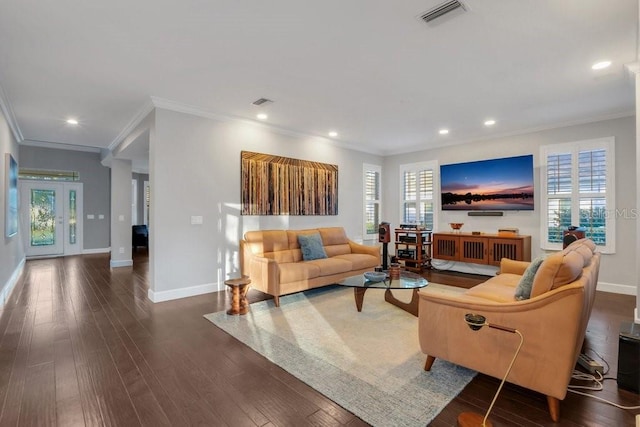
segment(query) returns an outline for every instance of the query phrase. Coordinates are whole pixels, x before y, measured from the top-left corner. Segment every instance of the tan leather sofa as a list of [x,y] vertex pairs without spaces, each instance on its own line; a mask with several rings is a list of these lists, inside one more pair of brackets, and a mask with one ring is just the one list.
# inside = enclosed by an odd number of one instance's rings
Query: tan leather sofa
[[425,370],[430,370],[435,359],[440,358],[497,378],[503,377],[519,342],[518,335],[486,327],[473,332],[463,319],[466,313],[485,315],[487,322],[517,329],[524,337],[524,343],[507,381],[546,395],[551,417],[556,423],[559,418],[559,402],[565,398],[572,373],[582,346],[595,295],[600,257],[592,240],[580,239],[561,251],[549,256],[542,262],[534,277],[530,299],[518,300],[514,298],[516,288],[529,263],[502,259],[499,274],[459,295],[430,294],[428,287],[419,292],[419,338],[421,349],[427,356]]
[[[380,264],[380,252],[379,247],[358,244],[348,239],[342,226],[300,230],[267,230],[246,232],[244,238],[240,243],[240,255],[241,273],[251,278],[251,287],[273,296],[275,305],[279,307],[279,296],[336,283],[344,278],[370,271]],[[301,234],[312,234],[319,232],[327,258],[308,261],[304,261],[297,236]]]

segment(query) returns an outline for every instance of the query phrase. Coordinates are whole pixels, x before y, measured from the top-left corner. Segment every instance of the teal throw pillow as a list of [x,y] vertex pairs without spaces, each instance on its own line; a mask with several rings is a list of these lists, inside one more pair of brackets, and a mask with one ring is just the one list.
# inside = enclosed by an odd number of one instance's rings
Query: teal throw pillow
[[546,255],[541,255],[533,260],[524,272],[518,285],[515,292],[515,300],[525,300],[530,298],[533,283],[535,275],[540,266],[546,257]]
[[300,245],[302,253],[303,260],[307,261],[311,260],[327,258],[326,252],[325,252],[320,234],[315,232],[314,234],[298,235],[298,241]]

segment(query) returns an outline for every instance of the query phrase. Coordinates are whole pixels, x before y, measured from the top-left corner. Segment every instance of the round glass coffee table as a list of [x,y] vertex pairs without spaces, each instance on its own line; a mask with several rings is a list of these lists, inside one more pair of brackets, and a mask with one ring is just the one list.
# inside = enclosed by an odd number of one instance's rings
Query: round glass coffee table
[[[343,286],[354,288],[355,303],[358,311],[362,311],[363,300],[366,290],[371,288],[378,289],[385,289],[385,301],[386,301],[418,317],[418,305],[419,300],[418,293],[418,289],[426,287],[428,284],[427,280],[418,274],[407,271],[402,271],[399,279],[391,279],[387,277],[385,281],[375,282],[367,280],[362,274],[355,276],[348,277],[336,284]],[[405,289],[409,289],[413,290],[411,301],[407,303],[399,300],[394,297],[392,293],[394,289],[400,290]]]

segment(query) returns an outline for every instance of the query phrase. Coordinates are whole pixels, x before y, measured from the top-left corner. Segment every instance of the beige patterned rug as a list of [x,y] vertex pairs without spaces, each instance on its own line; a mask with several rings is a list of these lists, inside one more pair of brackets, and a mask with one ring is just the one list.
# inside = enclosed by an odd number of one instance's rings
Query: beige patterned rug
[[[425,426],[458,394],[476,374],[472,371],[438,359],[431,373],[423,371],[424,357],[419,348],[416,317],[384,301],[384,290],[370,288],[365,295],[362,313],[357,312],[352,288],[328,287],[279,298],[282,306],[275,308],[271,300],[252,304],[249,314],[242,316],[228,316],[224,311],[205,315],[207,319],[267,358],[370,424],[376,426]],[[430,283],[430,292],[459,292],[464,290]],[[410,299],[411,291],[393,291],[396,298],[404,300]]]

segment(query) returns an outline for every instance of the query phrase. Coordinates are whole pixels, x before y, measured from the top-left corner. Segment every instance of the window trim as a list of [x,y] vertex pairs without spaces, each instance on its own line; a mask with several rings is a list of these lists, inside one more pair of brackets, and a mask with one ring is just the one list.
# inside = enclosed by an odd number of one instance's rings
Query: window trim
[[[607,137],[556,144],[545,145],[540,147],[540,235],[541,249],[546,250],[562,250],[562,243],[552,243],[548,241],[548,214],[547,210],[549,197],[548,191],[547,160],[549,154],[570,153],[572,157],[572,189],[576,189],[579,184],[578,173],[578,155],[580,151],[599,150],[605,150],[607,171],[605,176],[607,189],[604,195],[606,202],[607,212],[605,229],[606,245],[597,245],[599,253],[614,254],[616,246],[615,237],[617,211],[615,201],[615,136]],[[580,193],[573,190],[570,195],[566,198],[571,201],[572,211],[572,224],[577,225],[574,220],[579,219],[580,211],[579,207]]]
[[[433,173],[433,229],[436,230],[438,225],[438,214],[440,210],[440,206],[441,202],[440,197],[440,177],[439,162],[436,160],[429,160],[420,162],[405,164],[401,164],[399,167],[399,186],[398,190],[399,200],[399,217],[400,223],[403,223],[404,219],[404,204],[406,201],[404,198],[404,176],[405,172],[418,172],[422,170],[427,170],[431,169]],[[419,191],[418,191],[416,201],[418,207],[419,205]]]
[[[367,233],[367,206],[370,202],[378,205],[378,214],[382,216],[382,167],[378,165],[363,163],[363,181],[362,188],[363,212],[362,216],[363,220],[362,226],[363,240],[379,240],[379,236],[378,232],[370,234]],[[378,190],[378,200],[368,201],[366,191],[367,173],[371,171],[379,173]],[[374,229],[378,230],[377,225]]]

